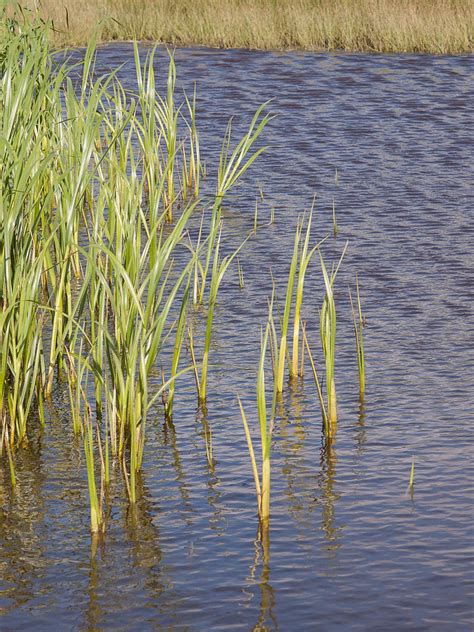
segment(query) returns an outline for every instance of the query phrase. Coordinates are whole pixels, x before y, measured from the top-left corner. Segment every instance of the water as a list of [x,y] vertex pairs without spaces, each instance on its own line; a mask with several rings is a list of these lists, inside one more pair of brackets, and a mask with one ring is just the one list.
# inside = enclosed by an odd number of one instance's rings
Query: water
[[[215,173],[215,157],[229,116],[235,114],[235,129],[243,131],[257,105],[270,98],[275,117],[264,134],[269,153],[255,165],[224,214],[230,241],[242,239],[252,227],[255,194],[259,183],[266,194],[259,211],[262,226],[275,206],[276,224],[259,229],[241,257],[246,285],[241,291],[235,271],[230,272],[221,292],[214,339],[207,419],[198,411],[191,377],[184,377],[177,393],[173,430],[164,426],[160,407],[151,415],[142,482],[142,499],[133,513],[127,506],[120,472],[115,473],[106,540],[93,555],[88,530],[88,501],[82,447],[71,440],[70,425],[58,390],[46,427],[18,457],[18,493],[12,496],[7,484],[1,486],[0,628],[42,630],[470,630],[473,625],[473,450],[472,433],[474,348],[473,217],[472,119],[473,57],[391,56],[225,51],[182,49],[176,51],[179,85],[190,91],[197,80],[199,128],[210,177]],[[314,239],[331,232],[333,198],[340,232],[324,245],[325,258],[335,261],[348,239],[349,249],[337,281],[338,341],[336,374],[340,419],[335,447],[328,453],[321,441],[321,420],[311,376],[287,390],[275,427],[272,454],[272,512],[269,556],[264,555],[258,542],[253,482],[236,396],[239,392],[255,429],[255,376],[260,326],[264,323],[271,268],[280,288],[284,287],[297,215],[310,205],[314,193],[318,194]],[[355,354],[347,290],[358,271],[366,318],[367,397],[364,410],[358,404]],[[313,349],[318,350],[317,313],[324,293],[316,259],[308,272],[304,312]],[[99,72],[126,62],[119,76],[134,89],[133,54],[128,43],[104,47],[99,53]],[[204,438],[206,424],[212,430],[215,466],[207,465]],[[413,455],[416,460],[415,493],[406,494]],[[166,73],[166,52],[159,51],[156,67]]]

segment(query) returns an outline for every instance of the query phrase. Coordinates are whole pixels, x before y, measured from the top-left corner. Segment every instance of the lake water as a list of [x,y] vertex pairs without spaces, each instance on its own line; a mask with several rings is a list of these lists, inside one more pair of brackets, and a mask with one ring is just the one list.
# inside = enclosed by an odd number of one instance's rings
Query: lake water
[[[258,105],[269,98],[275,115],[263,136],[270,149],[250,170],[224,212],[229,243],[243,239],[252,227],[257,186],[265,191],[259,209],[261,227],[241,255],[246,288],[240,289],[235,269],[230,271],[221,290],[212,352],[207,415],[197,410],[193,378],[186,374],[177,387],[173,429],[165,425],[160,407],[150,417],[141,488],[142,498],[131,513],[119,471],[114,478],[105,541],[93,555],[90,544],[87,487],[82,446],[71,439],[70,421],[64,411],[65,392],[58,388],[45,430],[16,456],[20,493],[12,495],[7,484],[0,486],[0,629],[5,630],[460,630],[473,630],[474,570],[473,451],[474,371],[474,196],[473,147],[474,57],[247,52],[180,48],[176,53],[179,92],[197,82],[199,132],[210,181],[216,170],[216,158],[229,116],[234,115],[235,131],[243,131]],[[272,272],[283,295],[297,217],[317,194],[314,239],[331,234],[333,199],[340,233],[323,245],[326,260],[335,261],[348,239],[350,247],[337,278],[338,340],[336,372],[340,421],[334,446],[328,452],[321,437],[321,416],[309,368],[304,380],[286,388],[275,426],[273,440],[270,551],[265,556],[257,539],[257,519],[252,475],[236,394],[242,396],[252,427],[256,431],[255,380],[261,326],[265,321]],[[359,273],[366,326],[367,396],[363,409],[358,403],[357,368],[347,288]],[[322,276],[316,257],[308,271],[304,307],[311,344],[319,361],[318,312],[323,296]],[[97,72],[125,64],[118,75],[130,89],[135,89],[132,47],[127,43],[100,48]],[[211,430],[215,465],[207,465],[204,435]],[[159,50],[155,64],[165,83],[166,51]],[[414,493],[406,493],[413,456],[416,462]],[[264,227],[273,206],[276,223]]]

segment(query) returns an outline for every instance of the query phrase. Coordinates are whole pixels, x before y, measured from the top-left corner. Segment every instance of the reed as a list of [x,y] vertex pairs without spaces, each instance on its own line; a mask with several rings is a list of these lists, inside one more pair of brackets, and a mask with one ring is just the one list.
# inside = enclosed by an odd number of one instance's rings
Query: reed
[[200,379],[198,381],[198,396],[200,403],[205,403],[207,395],[207,380],[209,364],[209,357],[215,308],[217,301],[218,291],[227,270],[234,259],[239,253],[245,244],[248,238],[231,254],[221,259],[220,254],[221,232],[220,228],[215,247],[207,310],[207,315],[205,337]]
[[189,168],[186,172],[187,177],[183,178],[184,185],[188,191],[192,191],[195,197],[199,196],[201,175],[203,172],[203,168],[201,162],[199,135],[197,131],[196,120],[196,86],[195,84],[192,101],[186,96],[185,97],[189,115],[189,122],[186,118],[186,122],[189,132]]
[[287,336],[291,310],[293,299],[294,287],[299,255],[299,248],[302,231],[302,222],[299,218],[295,234],[292,258],[290,263],[283,316],[281,322],[281,331],[278,358],[276,378],[276,389],[277,393],[282,393],[286,358],[287,354]]
[[415,468],[415,458],[413,457],[412,461],[412,465],[411,467],[409,483],[408,488],[411,492],[414,488]]
[[[301,313],[305,278],[308,266],[314,253],[325,240],[318,242],[313,248],[309,249],[309,244],[311,233],[312,218],[314,207],[314,202],[308,216],[304,240],[302,240],[305,222],[305,215],[298,219],[294,240],[293,251],[288,277],[283,315],[280,319],[281,331],[276,374],[276,387],[277,393],[281,393],[283,389],[285,362],[288,363],[290,378],[297,377],[299,368],[299,337],[301,326]],[[290,320],[294,299],[292,352],[290,357],[287,339]]]
[[189,282],[185,291],[176,328],[175,342],[174,342],[172,363],[171,368],[171,383],[164,402],[165,412],[168,419],[171,420],[172,416],[175,391],[175,381],[178,374],[178,368],[186,330],[187,318],[187,313],[189,298]]
[[239,259],[237,259],[237,267],[239,286],[241,290],[245,287],[245,283],[244,276],[241,264]]
[[336,208],[335,201],[333,198],[332,213],[333,232],[333,236],[336,237],[339,231],[339,228],[337,223],[336,212]]
[[158,97],[156,104],[158,119],[162,136],[165,140],[166,152],[166,162],[165,166],[166,180],[166,219],[170,224],[173,219],[173,205],[175,201],[175,163],[177,155],[177,131],[179,111],[175,106],[174,95],[176,80],[176,69],[173,57],[170,56],[167,81],[167,91],[166,98]]
[[95,469],[94,443],[92,422],[90,409],[86,401],[84,421],[84,435],[83,439],[88,483],[90,508],[90,523],[91,533],[95,535],[105,531],[105,518],[103,510],[103,483],[104,479],[103,472],[103,468],[101,468],[101,481],[99,493],[97,489]]
[[[298,268],[298,276],[296,284],[294,313],[293,326],[293,335],[292,358],[290,365],[290,377],[297,377],[299,368],[299,334],[301,327],[301,311],[303,299],[304,282],[307,269],[313,255],[322,243],[322,240],[309,251],[309,244],[311,231],[312,217],[315,201],[313,201],[313,205],[310,211],[307,222],[306,233],[299,257]],[[303,218],[301,228],[303,228]]]
[[320,314],[320,337],[325,360],[326,376],[327,406],[326,410],[328,427],[330,431],[331,436],[335,433],[337,424],[337,401],[334,374],[335,362],[336,332],[336,311],[333,287],[334,281],[347,249],[348,244],[347,242],[336,267],[329,275],[321,253],[319,251],[320,262],[324,280],[325,288],[325,295]]
[[309,360],[311,365],[313,377],[315,382],[317,393],[322,415],[323,421],[324,430],[327,437],[331,438],[332,436],[333,426],[331,425],[324,400],[321,384],[317,371],[313,356],[308,342],[305,329],[303,331],[303,337]]
[[262,332],[261,350],[257,376],[257,405],[262,457],[261,474],[259,474],[252,438],[246,416],[245,410],[239,397],[238,400],[245,432],[250,457],[256,492],[259,519],[262,530],[267,531],[270,517],[270,478],[271,472],[270,457],[273,422],[271,418],[270,423],[267,418],[267,413],[265,389],[265,378],[264,369],[267,345],[271,328],[268,322],[264,334]]
[[208,246],[205,262],[203,266],[202,279],[198,300],[203,301],[207,277],[217,238],[222,214],[222,205],[225,197],[229,192],[235,186],[250,167],[267,148],[266,146],[254,147],[272,117],[269,113],[264,114],[264,110],[268,106],[268,102],[262,104],[256,111],[245,134],[231,151],[232,133],[232,121],[229,121],[222,145],[217,176],[216,192],[212,209]]
[[363,316],[361,304],[358,278],[356,274],[357,310],[354,306],[351,292],[349,288],[349,295],[351,306],[355,339],[358,365],[359,393],[360,401],[363,402],[365,398],[365,366],[364,343],[364,339],[363,332],[365,320]]

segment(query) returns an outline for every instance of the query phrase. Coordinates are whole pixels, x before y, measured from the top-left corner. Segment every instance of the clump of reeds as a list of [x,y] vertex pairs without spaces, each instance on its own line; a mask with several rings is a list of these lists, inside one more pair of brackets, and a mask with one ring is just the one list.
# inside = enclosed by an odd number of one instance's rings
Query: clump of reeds
[[[323,241],[318,242],[313,248],[309,248],[314,201],[306,225],[306,231],[303,243],[302,238],[305,220],[305,216],[299,218],[296,229],[293,250],[288,277],[283,315],[281,322],[281,331],[276,376],[276,392],[282,394],[285,369],[285,365],[288,361],[290,377],[297,377],[299,367],[299,335],[301,327],[301,311],[303,298],[304,284],[307,269],[313,255]],[[289,356],[287,337],[291,314],[293,306],[294,299],[292,357]]]
[[336,268],[329,274],[327,270],[321,252],[319,252],[321,268],[323,274],[325,289],[325,295],[320,313],[320,336],[325,362],[325,368],[327,404],[326,409],[328,427],[331,434],[335,432],[337,421],[337,400],[335,382],[335,371],[336,327],[336,308],[333,287],[334,281],[347,248],[347,242]]
[[320,262],[325,288],[325,294],[319,318],[319,333],[324,357],[325,367],[326,401],[324,399],[322,383],[319,377],[315,361],[304,329],[303,332],[303,341],[307,351],[315,383],[323,420],[324,431],[327,437],[331,438],[335,435],[337,427],[337,399],[335,383],[335,361],[336,339],[336,310],[333,286],[336,276],[345,254],[348,244],[347,242],[337,265],[329,274],[322,255],[319,251]]
[[[171,420],[178,376],[191,367],[180,368],[191,297],[206,309],[206,333],[199,380],[199,400],[206,401],[209,355],[216,302],[225,273],[240,249],[221,258],[222,203],[226,195],[265,149],[255,146],[270,117],[259,107],[245,135],[231,148],[231,126],[227,129],[219,162],[216,190],[209,224],[198,194],[202,169],[196,119],[196,92],[180,104],[175,96],[176,68],[170,55],[165,97],[156,92],[153,50],[143,63],[134,45],[138,93],[131,96],[113,73],[105,77],[94,77],[95,43],[92,39],[79,66],[58,65],[49,42],[49,26],[27,11],[1,9],[0,70],[0,172],[0,450],[8,456],[12,485],[15,481],[14,450],[28,440],[29,420],[35,411],[43,423],[43,399],[53,394],[57,382],[67,382],[73,433],[84,440],[93,533],[103,530],[102,494],[110,479],[109,456],[121,464],[131,504],[137,501],[139,473],[145,448],[147,417],[161,395],[167,417]],[[151,386],[166,345],[172,346],[170,368],[163,368],[163,384]],[[188,244],[188,227],[195,212],[203,213],[197,247]],[[96,484],[96,453],[100,456],[101,492]],[[92,381],[95,412],[90,404]],[[182,136],[177,121],[184,120]]]
[[[16,19],[3,11],[0,32],[0,158],[0,455],[7,454],[11,485],[15,486],[15,449],[27,442],[33,413],[44,423],[44,398],[52,395],[58,382],[67,382],[73,434],[83,442],[89,491],[91,530],[96,535],[105,530],[104,494],[111,479],[111,461],[120,464],[131,505],[137,502],[150,411],[162,396],[166,417],[171,421],[177,391],[175,383],[183,372],[194,369],[209,464],[213,466],[212,439],[206,416],[210,350],[219,291],[228,268],[244,246],[222,257],[223,204],[226,197],[265,149],[259,139],[271,117],[262,105],[255,113],[245,134],[233,145],[231,124],[227,129],[220,154],[215,193],[208,214],[198,196],[202,169],[196,119],[196,95],[180,104],[175,94],[176,70],[172,56],[169,60],[166,95],[161,97],[156,90],[153,50],[143,64],[135,45],[138,93],[132,97],[113,73],[105,78],[94,78],[95,43],[89,45],[74,84],[70,69],[55,62],[48,38],[48,26],[20,11]],[[326,366],[326,403],[301,320],[304,284],[310,261],[320,244],[310,247],[312,212],[298,219],[279,334],[273,317],[274,293],[269,302],[268,322],[262,335],[257,381],[257,404],[262,456],[260,473],[243,405],[239,402],[254,475],[260,523],[267,530],[270,512],[270,451],[277,396],[282,391],[286,362],[291,377],[304,372],[300,341],[307,347],[316,382],[327,436],[334,435],[337,413],[334,373],[336,330],[336,316],[333,284],[346,249],[336,267],[329,272],[320,253],[320,262],[325,284],[325,296],[320,314],[320,334]],[[358,311],[353,308],[360,371],[361,399],[365,388],[361,324],[363,319],[357,282]],[[268,345],[270,349],[274,383],[271,414],[267,413],[264,369]],[[202,353],[197,361],[190,314],[205,325]],[[192,366],[180,368],[187,330]],[[191,219],[202,213],[196,245],[193,241]],[[287,337],[293,314],[293,339],[290,353]],[[183,137],[179,137],[179,116],[185,120]],[[239,283],[244,286],[242,268],[238,262]],[[162,383],[153,382],[160,366]],[[254,230],[259,222],[256,208]]]

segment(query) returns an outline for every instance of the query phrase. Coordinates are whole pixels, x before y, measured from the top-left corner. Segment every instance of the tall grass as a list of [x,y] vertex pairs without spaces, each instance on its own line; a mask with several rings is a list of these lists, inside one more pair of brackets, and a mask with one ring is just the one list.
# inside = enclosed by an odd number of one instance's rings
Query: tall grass
[[[156,0],[152,2],[144,0],[108,0],[102,3],[83,0],[73,3],[69,0],[41,0],[44,13],[54,19],[57,39],[60,43],[76,44],[85,42],[98,23],[103,20],[102,38],[106,40],[121,39],[146,39],[178,45],[196,44],[217,47],[232,47],[267,49],[347,50],[351,51],[457,53],[473,51],[474,9],[470,0],[320,0],[316,3],[312,0],[242,0],[238,3],[227,0],[197,0],[191,4],[185,0]],[[29,0],[29,5],[34,6],[34,0]]]

